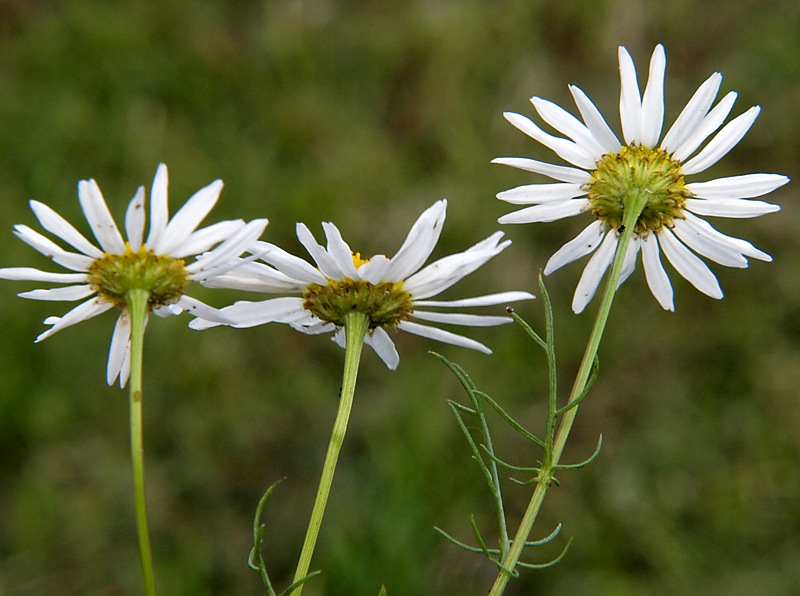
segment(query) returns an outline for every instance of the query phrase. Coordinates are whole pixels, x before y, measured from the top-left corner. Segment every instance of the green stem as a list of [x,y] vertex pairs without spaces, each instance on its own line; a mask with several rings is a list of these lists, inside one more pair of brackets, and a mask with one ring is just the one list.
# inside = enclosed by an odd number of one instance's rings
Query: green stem
[[[326,506],[337,462],[344,439],[352,406],[361,354],[365,336],[369,327],[369,318],[364,314],[356,312],[346,315],[344,325],[346,340],[344,371],[339,405],[321,475],[320,482],[300,557],[294,578],[295,583],[307,576]],[[303,587],[302,583],[291,593],[297,596],[301,594]]]
[[131,320],[131,354],[129,387],[130,403],[130,433],[136,519],[144,589],[146,596],[156,596],[156,591],[148,526],[146,512],[144,477],[144,464],[142,410],[142,363],[144,330],[148,308],[149,291],[134,288],[126,293],[126,300]]
[[[547,491],[550,486],[580,406],[576,406],[565,412],[552,446],[546,445],[545,461],[539,473],[536,487],[508,553],[501,562],[501,567],[489,596],[498,596],[502,594],[512,574],[505,570],[513,570],[516,566],[535,522]],[[607,280],[601,304],[588,341],[587,346],[567,403],[579,397],[586,387],[608,318],[624,263],[625,255],[631,240],[636,223],[647,202],[647,195],[645,191],[639,191],[630,197],[629,207],[625,212],[622,229],[611,270]]]

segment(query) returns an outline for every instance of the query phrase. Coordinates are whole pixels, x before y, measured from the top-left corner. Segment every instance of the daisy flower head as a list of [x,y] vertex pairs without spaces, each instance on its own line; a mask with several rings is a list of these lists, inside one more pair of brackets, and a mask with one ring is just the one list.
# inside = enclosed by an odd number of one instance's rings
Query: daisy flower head
[[553,103],[535,96],[530,100],[542,120],[563,136],[550,135],[525,116],[506,112],[505,117],[514,126],[551,150],[571,165],[557,165],[519,157],[497,157],[493,162],[544,175],[556,183],[525,185],[498,193],[498,198],[509,203],[528,206],[499,218],[500,223],[548,222],[585,213],[593,215],[594,221],[550,258],[544,270],[546,275],[573,261],[592,253],[575,291],[572,305],[574,312],[581,312],[593,297],[604,274],[614,257],[627,209],[639,211],[620,277],[621,284],[632,272],[640,252],[648,286],[663,309],[674,310],[672,286],[661,261],[661,251],[675,270],[698,290],[716,299],[724,295],[715,276],[699,256],[729,267],[748,267],[748,257],[771,262],[771,257],[747,241],[720,233],[704,217],[750,218],[779,210],[780,206],[752,199],[766,194],[789,182],[785,175],[756,173],[688,183],[685,178],[705,171],[723,157],[744,137],[761,110],[756,105],[723,125],[737,97],[732,91],[715,103],[723,76],[714,72],[694,94],[663,136],[665,51],[659,44],[652,53],[645,93],[640,94],[634,62],[625,47],[618,48],[621,84],[620,113],[623,142],[617,137],[588,96],[576,86],[569,86],[581,119]]
[[[14,234],[24,242],[70,272],[52,272],[26,267],[0,268],[0,279],[69,284],[61,287],[23,292],[19,296],[31,299],[51,301],[85,301],[62,316],[49,316],[44,322],[51,327],[35,339],[39,342],[67,327],[92,318],[116,307],[121,310],[112,337],[107,368],[107,381],[110,386],[119,377],[120,386],[125,387],[130,371],[131,318],[126,296],[130,290],[145,290],[148,294],[148,310],[162,317],[186,311],[211,319],[225,320],[217,310],[184,294],[184,289],[190,282],[207,280],[239,262],[235,260],[259,237],[267,225],[266,218],[246,223],[241,220],[223,221],[197,230],[198,226],[217,202],[223,183],[219,179],[195,193],[170,220],[168,209],[168,170],[162,163],[158,168],[152,186],[150,204],[150,230],[145,240],[145,190],[140,187],[129,204],[125,218],[126,241],[122,235],[97,184],[93,179],[80,181],[77,187],[80,205],[97,242],[93,244],[67,220],[43,203],[31,200],[30,205],[42,228],[76,250],[68,250],[26,225],[14,225]],[[204,259],[185,264],[187,257],[204,253]]]
[[[312,264],[269,243],[257,242],[251,250],[262,262],[249,262],[203,283],[208,286],[288,295],[257,302],[245,301],[235,303],[221,311],[234,327],[250,327],[270,322],[287,323],[300,332],[313,335],[332,332],[334,341],[340,346],[345,347],[344,319],[349,313],[358,312],[368,316],[370,329],[364,339],[391,370],[399,364],[399,357],[387,329],[394,328],[424,337],[489,353],[489,348],[474,340],[425,323],[439,323],[469,326],[494,326],[511,322],[510,317],[443,312],[428,309],[488,306],[534,298],[529,292],[511,291],[458,300],[442,301],[428,300],[450,287],[483,265],[510,245],[510,240],[501,241],[503,233],[497,232],[463,252],[444,257],[423,267],[433,251],[440,236],[446,212],[446,200],[440,200],[424,212],[413,225],[403,245],[391,259],[381,254],[365,259],[350,249],[335,224],[322,223],[327,242],[326,246],[319,245],[309,228],[300,222],[296,229],[298,238],[313,259]],[[196,312],[197,318],[189,324],[193,329],[204,329],[221,324]]]

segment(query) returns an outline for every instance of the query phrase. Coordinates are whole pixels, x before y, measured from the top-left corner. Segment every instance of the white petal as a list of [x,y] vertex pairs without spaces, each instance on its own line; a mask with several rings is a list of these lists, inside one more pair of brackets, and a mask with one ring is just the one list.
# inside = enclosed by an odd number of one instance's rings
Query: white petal
[[337,260],[331,255],[327,251],[324,247],[318,244],[312,233],[305,224],[299,222],[296,226],[296,234],[301,243],[307,250],[322,274],[326,277],[331,279],[340,280],[346,275],[338,264]]
[[741,239],[725,235],[714,228],[711,224],[704,220],[695,216],[688,212],[684,212],[684,218],[685,225],[689,225],[701,230],[703,234],[712,239],[718,244],[727,246],[745,256],[750,257],[769,262],[772,261],[772,257],[766,253],[758,249],[749,242]]
[[615,153],[620,150],[621,145],[618,139],[594,104],[582,90],[574,85],[570,85],[569,88],[577,106],[586,125],[598,143],[602,148],[603,153]]
[[679,242],[669,229],[663,228],[658,234],[659,242],[666,256],[678,273],[703,293],[713,298],[721,299],[723,294],[716,278],[709,268],[702,261]]
[[491,163],[505,165],[531,172],[541,174],[556,180],[578,184],[584,184],[592,181],[592,177],[587,171],[570,167],[550,164],[527,158],[509,157],[500,157],[492,160]]
[[37,201],[30,201],[30,206],[43,228],[62,239],[85,255],[94,258],[98,258],[103,256],[103,252],[93,245],[75,228],[65,219],[48,206]]
[[215,205],[223,188],[222,180],[217,180],[198,191],[184,204],[169,222],[158,242],[154,245],[148,245],[156,254],[163,255],[171,254],[171,250],[185,241],[197,228]]
[[519,114],[507,112],[503,115],[510,123],[524,133],[553,151],[563,159],[576,166],[587,169],[593,169],[596,165],[596,161],[600,156],[589,156],[575,143],[569,140],[553,136],[543,131],[529,119]]
[[602,278],[614,257],[614,255],[618,242],[616,234],[612,233],[608,233],[598,249],[592,256],[584,270],[577,286],[573,297],[572,306],[574,313],[581,313],[594,295]]
[[27,226],[19,224],[14,226],[14,234],[24,242],[51,260],[70,270],[80,272],[86,272],[95,260],[85,255],[66,251],[44,236]]
[[167,226],[169,218],[168,209],[168,171],[166,165],[162,163],[158,167],[153,182],[151,190],[150,208],[151,212],[150,223],[150,230],[146,243],[148,247],[153,247],[159,243]]
[[293,279],[267,265],[259,263],[247,263],[241,260],[242,264],[227,272],[218,276],[214,270],[209,278],[201,281],[202,285],[211,288],[225,288],[264,293],[301,293],[305,291],[307,284]]
[[51,301],[71,301],[83,299],[97,292],[91,285],[82,285],[80,286],[71,286],[49,289],[41,289],[24,292],[18,294],[19,297],[31,299]]
[[421,300],[440,293],[471,273],[508,247],[512,243],[508,241],[500,242],[503,232],[497,232],[491,236],[471,247],[462,253],[447,256],[432,263],[406,280],[404,287],[416,299]]
[[641,137],[641,117],[642,107],[635,66],[631,57],[626,48],[619,46],[618,53],[621,86],[620,99],[620,115],[624,138],[627,144],[639,142]]
[[539,222],[549,222],[577,215],[583,212],[588,203],[588,199],[574,199],[566,201],[531,206],[498,218],[498,222],[502,224],[513,224]]
[[36,281],[60,283],[70,283],[83,282],[87,281],[87,275],[83,273],[54,273],[42,271],[33,268],[21,267],[13,267],[11,268],[0,268],[0,279],[23,281]]
[[361,265],[357,270],[359,278],[373,284],[377,284],[383,281],[387,280],[387,272],[390,271],[391,261],[383,255],[375,255],[367,262]]
[[365,337],[365,343],[371,346],[372,348],[390,370],[395,370],[399,363],[399,355],[393,342],[386,331],[382,328],[376,328],[368,333]]
[[[231,321],[229,325],[239,328],[247,328],[272,322],[283,322],[283,320],[296,314],[305,312],[303,306],[303,299],[298,297],[280,297],[257,302],[241,301],[220,310],[226,318]],[[205,329],[212,326],[216,326],[215,322],[208,321],[201,319],[195,319],[188,326],[194,329]]]
[[184,269],[191,274],[191,279],[201,279],[206,277],[208,271],[218,267],[224,267],[246,250],[253,246],[257,238],[262,234],[268,223],[267,219],[257,219],[249,222],[221,244],[205,255],[203,259],[190,264]]
[[544,270],[544,274],[548,275],[561,267],[578,259],[593,251],[601,242],[607,233],[604,229],[600,220],[596,220],[584,229],[580,234],[560,248],[548,261]]
[[581,186],[573,183],[557,183],[555,184],[536,184],[526,185],[503,191],[497,194],[497,198],[511,204],[536,204],[567,200],[578,197],[585,196],[588,191],[581,188]]
[[642,241],[642,254],[646,279],[652,293],[664,310],[674,311],[673,290],[668,277],[660,260],[660,253],[656,234],[651,234]]
[[574,141],[578,149],[588,157],[597,159],[605,153],[604,148],[600,145],[586,126],[571,114],[553,102],[537,97],[532,97],[531,101],[541,118],[551,126]]
[[390,267],[384,274],[383,279],[387,281],[401,281],[418,271],[431,255],[439,239],[446,216],[447,200],[440,200],[424,211],[412,226],[407,236],[399,250],[390,260]]
[[642,146],[652,148],[657,145],[663,123],[664,111],[664,82],[666,59],[663,45],[658,44],[651,57],[648,82],[643,95],[641,109],[641,136],[639,140]]
[[401,321],[398,325],[399,329],[419,336],[424,337],[445,343],[473,349],[487,354],[491,354],[491,350],[487,347],[479,342],[441,329],[425,326],[409,321]]
[[685,209],[699,215],[735,218],[748,218],[755,217],[780,210],[780,206],[762,201],[747,199],[730,199],[726,200],[720,199],[687,199],[685,203]]
[[209,226],[200,229],[194,232],[181,243],[171,248],[170,255],[174,258],[184,258],[191,255],[198,255],[207,251],[213,246],[224,241],[239,231],[245,226],[245,222],[241,219],[218,222]]
[[133,252],[137,252],[142,245],[145,222],[145,195],[144,187],[140,186],[127,208],[125,220],[125,226],[129,244]]
[[672,157],[679,161],[684,161],[704,142],[706,138],[715,132],[722,124],[727,117],[735,102],[737,95],[735,92],[729,92],[701,121],[692,131],[687,130],[688,138],[685,142],[675,148]]
[[[112,386],[120,375],[124,362],[130,359],[130,318],[127,311],[123,311],[117,320],[112,337],[107,366],[107,384]],[[127,379],[127,374],[120,381],[120,386],[123,388]]]
[[80,181],[78,187],[79,200],[87,220],[97,240],[104,252],[112,254],[123,254],[125,250],[125,243],[96,182],[92,179]]
[[635,269],[636,261],[640,247],[640,239],[637,237],[633,237],[628,246],[617,286],[618,289],[626,279],[632,274]]
[[470,298],[446,301],[425,301],[427,300],[414,301],[414,306],[431,307],[449,307],[456,308],[467,307],[488,306],[532,299],[536,297],[528,292],[518,291],[508,291],[499,293]]
[[672,126],[665,136],[660,146],[664,150],[669,153],[677,151],[690,137],[708,112],[718,92],[723,76],[719,73],[713,73],[697,90],[676,119]]
[[698,254],[725,266],[739,268],[744,268],[748,266],[748,261],[739,251],[726,244],[718,243],[715,237],[708,234],[704,227],[688,220],[676,220],[672,232],[690,249]]
[[338,228],[333,224],[329,222],[323,222],[322,224],[327,240],[327,252],[335,259],[338,266],[344,273],[346,277],[353,279],[358,279],[358,275],[356,271],[353,259],[354,254],[348,244],[344,241]]
[[767,194],[789,182],[789,178],[782,175],[762,173],[721,178],[706,182],[694,183],[687,184],[686,187],[695,197],[705,199],[737,199],[758,197]]
[[446,313],[419,311],[415,310],[412,315],[415,319],[432,322],[475,327],[488,327],[501,325],[513,322],[512,318],[504,316],[478,315],[458,313]]
[[287,252],[273,244],[261,242],[256,242],[252,250],[256,250],[265,254],[259,258],[271,265],[284,274],[291,278],[304,283],[316,283],[321,285],[325,285],[329,282],[324,275],[317,269],[304,260]]
[[52,324],[52,327],[37,337],[35,341],[39,342],[67,327],[76,324],[94,317],[113,308],[111,303],[94,298],[81,304],[71,310],[62,317],[50,317],[44,322],[47,324]]
[[755,106],[729,122],[704,148],[701,152],[682,166],[681,170],[686,175],[702,172],[714,164],[725,155],[737,144],[750,128],[760,112],[760,106]]

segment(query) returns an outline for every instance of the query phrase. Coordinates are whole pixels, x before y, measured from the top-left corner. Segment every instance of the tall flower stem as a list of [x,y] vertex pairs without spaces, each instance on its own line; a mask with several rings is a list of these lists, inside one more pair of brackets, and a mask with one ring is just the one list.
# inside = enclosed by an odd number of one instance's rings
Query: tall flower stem
[[[365,337],[369,327],[369,318],[364,313],[354,312],[345,316],[344,323],[346,338],[344,370],[339,406],[324,462],[318,490],[294,579],[295,583],[307,575],[324,514],[334,475],[336,466],[346,432],[352,406],[361,354]],[[303,583],[291,593],[298,596],[302,593]]]
[[129,386],[130,396],[130,433],[136,519],[144,589],[147,596],[156,596],[156,591],[146,510],[144,479],[144,463],[142,409],[142,368],[144,331],[148,309],[149,292],[141,289],[131,289],[125,295],[131,319],[131,370]]
[[[647,191],[640,189],[632,189],[626,202],[623,223],[611,270],[607,280],[601,304],[595,321],[567,403],[571,402],[581,396],[585,389],[595,360],[617,288],[628,248],[638,219],[647,203]],[[502,594],[521,555],[537,517],[547,491],[551,484],[577,414],[578,404],[565,412],[553,442],[545,445],[545,452],[534,492],[509,550],[501,562],[501,567],[489,596],[498,596]]]

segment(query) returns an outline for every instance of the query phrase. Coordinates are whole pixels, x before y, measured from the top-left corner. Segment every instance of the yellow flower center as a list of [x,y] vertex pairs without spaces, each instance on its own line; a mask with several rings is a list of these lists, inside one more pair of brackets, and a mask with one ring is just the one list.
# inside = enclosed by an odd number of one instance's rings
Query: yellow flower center
[[[323,320],[343,327],[345,315],[358,311],[369,318],[369,329],[396,326],[401,320],[408,319],[413,311],[412,295],[403,289],[403,282],[383,282],[375,284],[362,280],[354,280],[346,277],[341,280],[329,280],[326,285],[310,284],[303,295],[304,308]],[[353,262],[357,268],[370,260],[361,258],[360,253],[354,253]]]
[[672,227],[674,219],[684,219],[683,210],[685,200],[693,195],[685,185],[679,162],[662,149],[652,149],[636,145],[622,147],[619,153],[604,155],[598,162],[597,167],[592,173],[592,181],[583,187],[588,191],[589,211],[604,222],[608,228],[620,231],[626,205],[634,193],[645,192],[648,198],[647,203],[636,224],[634,231],[638,236],[645,237],[651,232],[657,232],[665,226]]
[[126,308],[126,293],[132,289],[141,289],[148,292],[150,309],[175,303],[179,300],[183,293],[183,289],[190,281],[188,273],[185,269],[183,260],[165,256],[158,256],[143,246],[137,252],[133,252],[128,245],[124,255],[107,254],[93,262],[88,271],[90,285],[95,288],[100,298],[109,302],[120,308]]

